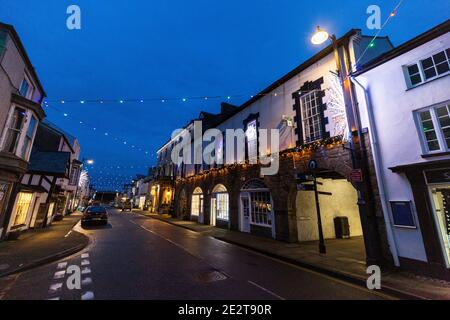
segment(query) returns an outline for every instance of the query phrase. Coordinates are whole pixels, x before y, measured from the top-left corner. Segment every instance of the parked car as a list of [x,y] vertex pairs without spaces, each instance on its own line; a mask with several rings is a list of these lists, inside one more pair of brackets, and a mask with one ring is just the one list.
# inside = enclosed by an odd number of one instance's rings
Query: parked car
[[130,211],[131,213],[132,209],[132,203],[129,201],[125,201],[127,202],[122,202],[121,206],[122,210],[122,212],[126,211]]
[[99,223],[105,225],[109,224],[108,223],[108,216],[106,208],[102,206],[89,206],[84,212],[81,221],[82,226],[84,226],[88,224]]

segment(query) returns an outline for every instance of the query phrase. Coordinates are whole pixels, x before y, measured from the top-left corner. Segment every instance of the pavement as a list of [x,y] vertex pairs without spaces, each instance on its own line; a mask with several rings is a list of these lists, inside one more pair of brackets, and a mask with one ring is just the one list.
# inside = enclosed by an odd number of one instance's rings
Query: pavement
[[[334,300],[390,300],[396,297],[359,286],[258,253],[208,236],[136,213],[122,213],[115,209],[109,209],[109,224],[105,226],[82,227],[78,224],[74,230],[90,238],[89,245],[80,252],[51,263],[8,277],[0,279],[0,300],[20,300],[24,299],[39,300],[114,300],[118,299],[151,300],[186,300],[190,301],[213,300],[292,300],[296,299],[313,300],[321,299]],[[81,285],[78,289],[69,285],[74,270],[80,270],[81,278]]]
[[85,235],[71,230],[81,218],[81,213],[77,212],[65,217],[62,221],[54,222],[47,228],[31,230],[24,233],[16,240],[0,242],[0,278],[7,276],[37,267],[73,254],[83,249],[88,244],[89,240]]
[[[291,244],[230,230],[221,229],[211,226],[204,225],[191,221],[185,221],[173,218],[168,215],[158,215],[140,211],[140,214],[180,227],[193,231],[202,235],[211,237],[261,253],[274,258],[350,282],[362,286],[366,286],[367,275],[366,271],[367,267],[364,258],[364,247],[362,238],[354,238],[346,240],[326,240],[327,254],[318,254],[318,242],[297,243]],[[382,273],[382,291],[405,299],[450,300],[450,282],[420,276],[407,272],[395,270],[391,270]]]

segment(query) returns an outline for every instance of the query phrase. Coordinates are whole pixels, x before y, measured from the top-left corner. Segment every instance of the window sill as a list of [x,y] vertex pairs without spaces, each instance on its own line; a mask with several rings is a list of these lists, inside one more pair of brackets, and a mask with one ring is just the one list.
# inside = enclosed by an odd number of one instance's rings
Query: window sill
[[425,85],[437,80],[438,80],[447,76],[450,76],[450,72],[446,72],[448,73],[443,74],[429,80],[427,80],[421,83],[414,86],[409,87],[405,90],[408,91],[409,91]]
[[420,156],[423,158],[430,158],[434,157],[445,156],[450,155],[450,151],[446,151],[444,152],[439,152],[435,153],[423,154]]

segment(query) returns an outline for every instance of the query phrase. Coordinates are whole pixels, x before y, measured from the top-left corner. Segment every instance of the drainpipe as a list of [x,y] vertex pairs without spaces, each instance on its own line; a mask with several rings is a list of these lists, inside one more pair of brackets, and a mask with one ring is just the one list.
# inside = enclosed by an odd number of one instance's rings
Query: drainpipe
[[400,266],[396,244],[392,225],[391,223],[389,206],[387,204],[389,201],[386,192],[387,188],[384,176],[382,172],[382,163],[377,136],[377,131],[374,119],[373,111],[370,99],[366,88],[352,76],[350,76],[351,81],[363,90],[366,104],[369,123],[369,136],[374,158],[374,165],[377,178],[377,183],[379,191],[383,213],[386,226],[388,241],[390,245],[390,249],[393,256],[395,266]]

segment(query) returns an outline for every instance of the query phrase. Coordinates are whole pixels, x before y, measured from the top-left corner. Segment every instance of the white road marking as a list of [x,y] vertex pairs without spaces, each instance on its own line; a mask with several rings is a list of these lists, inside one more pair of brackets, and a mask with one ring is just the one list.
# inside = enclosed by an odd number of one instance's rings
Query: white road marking
[[64,278],[66,273],[66,270],[62,270],[62,271],[55,272],[53,280],[54,279],[56,280]]
[[61,290],[63,285],[63,283],[54,283],[56,284],[52,284],[49,289],[49,294],[53,294]]
[[71,230],[63,237],[66,238],[72,233],[72,230]]
[[90,291],[86,291],[88,292],[83,293],[81,297],[81,300],[94,300],[94,293]]
[[83,259],[89,258],[89,253],[83,253],[81,256],[82,260]]
[[53,301],[58,301],[61,299],[58,297],[53,298],[48,299],[46,300]]
[[88,277],[87,277],[83,279],[81,283],[83,286],[87,286],[92,284],[93,283],[92,278]]
[[89,260],[85,260],[87,259],[81,261],[81,266],[85,266],[90,265],[90,264]]
[[[216,267],[203,257],[199,255],[193,253],[188,250],[183,246],[169,239],[150,229],[149,229],[142,225],[135,223],[130,220],[130,221],[145,230],[153,234],[166,241],[179,248],[185,252],[193,257],[198,259],[202,261],[209,266],[223,273],[223,272]],[[227,275],[229,279],[233,277]]]
[[57,269],[62,270],[60,269],[64,269],[66,268],[68,263],[66,262],[62,262],[57,265]]
[[251,281],[249,281],[247,282],[254,286],[266,292],[280,300],[286,300],[286,299],[280,296],[265,288]]

